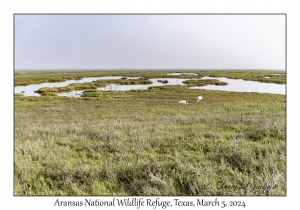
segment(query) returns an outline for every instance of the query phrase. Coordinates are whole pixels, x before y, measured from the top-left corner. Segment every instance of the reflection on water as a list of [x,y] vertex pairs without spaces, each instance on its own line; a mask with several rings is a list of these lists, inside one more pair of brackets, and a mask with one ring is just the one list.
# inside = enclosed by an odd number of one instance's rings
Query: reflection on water
[[96,77],[84,78],[80,80],[69,80],[62,82],[52,83],[48,83],[36,84],[25,86],[19,86],[15,87],[15,93],[21,93],[24,91],[23,95],[26,96],[40,96],[40,94],[33,92],[41,88],[46,87],[52,88],[55,87],[64,87],[69,85],[73,83],[80,83],[91,82],[99,80],[105,80],[120,79],[123,77],[119,76],[110,76],[108,77]]
[[[196,89],[219,90],[225,91],[246,92],[255,92],[264,93],[281,94],[285,94],[285,84],[261,83],[262,82],[247,81],[240,79],[217,78],[211,77],[204,77],[201,79],[217,79],[222,82],[226,82],[229,84],[225,86],[220,86],[210,85],[198,87],[192,87],[189,89]],[[81,80],[69,80],[64,82],[52,83],[46,83],[35,85],[21,86],[15,87],[15,93],[22,93],[26,96],[40,96],[40,94],[33,92],[40,88],[45,87],[63,87],[67,86],[72,83],[77,83],[92,82],[98,80],[104,80],[121,79],[123,76],[111,76],[107,77],[98,77],[84,78]],[[142,85],[128,85],[110,84],[103,88],[98,88],[98,90],[107,91],[119,91],[140,90],[144,90],[149,88],[153,86],[176,85],[186,85],[182,82],[189,79],[169,78],[155,78],[149,80],[152,81],[152,84]],[[58,93],[58,96],[75,97],[80,97],[84,91],[76,91]],[[161,80],[166,80],[169,82],[165,84],[158,81]],[[126,77],[129,79],[137,79],[141,77]],[[173,73],[177,75],[182,73]]]
[[196,75],[196,76],[199,74],[195,73],[170,73],[166,75],[172,75],[177,76],[183,74],[192,75]]
[[251,81],[247,81],[240,79],[230,79],[222,77],[220,78],[208,77],[204,77],[201,79],[217,79],[222,82],[226,82],[229,84],[225,86],[220,86],[210,85],[199,87],[192,87],[189,89],[196,89],[217,90],[228,91],[243,92],[255,92],[264,93],[281,94],[285,94],[286,85],[284,84],[263,83],[259,82]]
[[78,98],[82,96],[80,95],[82,95],[84,91],[82,90],[75,90],[77,91],[65,92],[58,93],[58,96],[67,97],[74,97]]

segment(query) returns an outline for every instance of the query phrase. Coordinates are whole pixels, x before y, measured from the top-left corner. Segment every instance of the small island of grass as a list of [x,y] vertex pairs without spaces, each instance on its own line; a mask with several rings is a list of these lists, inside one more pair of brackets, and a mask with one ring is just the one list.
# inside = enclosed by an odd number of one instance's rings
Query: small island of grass
[[187,80],[182,83],[189,85],[190,86],[199,86],[214,85],[226,85],[229,83],[225,82],[220,82],[219,80],[215,79],[205,79],[201,80]]

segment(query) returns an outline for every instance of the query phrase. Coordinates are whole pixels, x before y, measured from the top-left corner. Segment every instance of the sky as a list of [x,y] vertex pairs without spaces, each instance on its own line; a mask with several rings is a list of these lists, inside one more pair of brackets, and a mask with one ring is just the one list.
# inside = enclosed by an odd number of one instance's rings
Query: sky
[[276,69],[285,70],[285,32],[285,14],[270,15],[211,15],[197,14],[181,15],[177,14],[171,15],[161,14],[157,15],[126,15],[122,14],[114,15],[95,14],[75,15],[42,15],[14,14],[14,70],[28,69],[38,70],[49,69],[122,69],[126,68],[141,69]]

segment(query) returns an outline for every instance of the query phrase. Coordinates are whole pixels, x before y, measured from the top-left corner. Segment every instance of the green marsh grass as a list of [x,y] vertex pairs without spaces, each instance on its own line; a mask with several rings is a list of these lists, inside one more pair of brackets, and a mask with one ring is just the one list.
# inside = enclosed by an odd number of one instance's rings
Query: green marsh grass
[[229,83],[225,82],[220,82],[219,80],[215,79],[204,79],[200,80],[189,80],[183,81],[183,83],[188,85],[191,86],[199,86],[214,85],[226,85]]
[[[119,91],[101,91],[94,89],[86,89],[81,98],[58,97],[54,95],[39,97],[26,97],[15,93],[14,105],[14,195],[110,195],[143,196],[152,195],[159,196],[198,195],[205,196],[240,195],[245,196],[286,195],[286,97],[282,95],[259,93],[245,93],[190,89],[184,86],[162,86],[152,87],[147,90]],[[182,106],[177,104],[179,100],[186,100],[190,105]],[[200,102],[196,102],[199,95],[204,98]]]

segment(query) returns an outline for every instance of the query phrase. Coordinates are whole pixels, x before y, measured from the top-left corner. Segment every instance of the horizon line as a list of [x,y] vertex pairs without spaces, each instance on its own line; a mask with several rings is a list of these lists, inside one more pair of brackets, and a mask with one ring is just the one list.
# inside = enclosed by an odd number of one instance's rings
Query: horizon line
[[269,70],[282,71],[286,71],[286,69],[248,69],[240,68],[234,69],[220,68],[214,69],[190,68],[59,68],[55,69],[14,69],[14,71],[40,71],[51,70],[55,71],[60,70],[98,70]]

